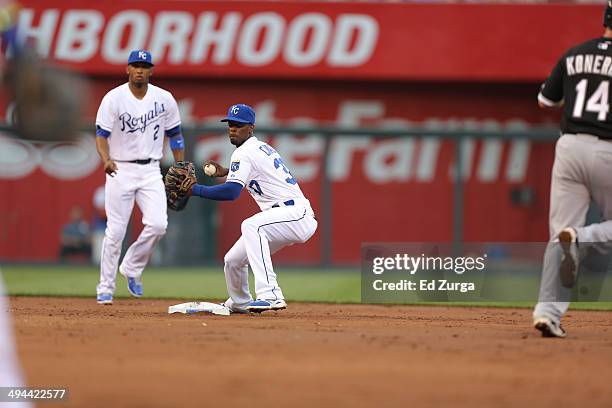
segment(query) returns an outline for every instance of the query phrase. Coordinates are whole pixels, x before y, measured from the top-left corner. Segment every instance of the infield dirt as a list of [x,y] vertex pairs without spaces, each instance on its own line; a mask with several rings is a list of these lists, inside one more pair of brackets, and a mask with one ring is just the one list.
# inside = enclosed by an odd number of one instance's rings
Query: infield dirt
[[111,306],[98,306],[93,299],[11,297],[10,302],[20,356],[30,387],[68,387],[69,400],[59,403],[41,403],[37,406],[104,407],[360,407],[364,406],[465,407],[609,407],[612,400],[612,312],[571,312],[563,320],[569,335],[567,339],[543,339],[531,326],[530,310],[518,309],[347,305],[290,303],[288,310],[254,315],[213,316],[209,315],[167,315],[167,306],[184,301],[119,299]]

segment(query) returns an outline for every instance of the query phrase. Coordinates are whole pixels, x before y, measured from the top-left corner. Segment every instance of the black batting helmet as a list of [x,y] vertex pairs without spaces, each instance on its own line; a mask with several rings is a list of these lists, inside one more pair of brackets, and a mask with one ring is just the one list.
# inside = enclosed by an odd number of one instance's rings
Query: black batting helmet
[[605,27],[612,28],[612,0],[608,0],[607,3],[604,14],[603,25]]

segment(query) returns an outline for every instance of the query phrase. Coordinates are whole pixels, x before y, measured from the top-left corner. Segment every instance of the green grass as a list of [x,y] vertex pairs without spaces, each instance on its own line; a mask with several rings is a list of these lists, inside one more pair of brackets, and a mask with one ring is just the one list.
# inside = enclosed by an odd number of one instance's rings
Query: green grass
[[[2,270],[9,295],[40,296],[64,296],[87,297],[95,296],[99,275],[98,269],[93,267],[59,266],[3,266]],[[295,269],[285,270],[279,269],[277,273],[286,298],[296,301],[321,302],[356,303],[360,302],[360,284],[359,273],[355,270],[317,270]],[[222,267],[217,268],[148,268],[143,276],[146,297],[199,300],[220,299],[228,298]],[[117,278],[117,288],[114,297],[129,297],[125,279],[120,274]],[[251,281],[251,288],[255,287]]]
[[[3,266],[2,271],[9,295],[24,296],[59,296],[94,297],[99,275],[98,268],[85,266]],[[290,269],[276,268],[286,298],[292,301],[340,303],[361,303],[360,274],[357,269]],[[207,267],[191,268],[148,268],[144,274],[145,296],[151,298],[200,300],[212,300],[225,299],[227,294],[222,267],[211,268]],[[433,302],[420,304],[447,306],[532,307],[534,302]],[[572,309],[599,310],[612,310],[612,302],[577,302],[572,304]],[[125,279],[118,275],[115,297],[129,297]]]

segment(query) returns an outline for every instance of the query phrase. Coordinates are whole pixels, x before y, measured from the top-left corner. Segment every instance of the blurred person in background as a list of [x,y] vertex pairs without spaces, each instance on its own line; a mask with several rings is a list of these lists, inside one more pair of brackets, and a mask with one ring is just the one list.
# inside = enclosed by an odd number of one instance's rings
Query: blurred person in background
[[[1,271],[0,272],[0,387],[21,387],[26,385],[21,370],[13,336],[12,325],[10,319],[9,303],[6,298]],[[4,56],[7,49],[14,41],[16,33],[16,22],[19,6],[16,2],[0,0],[0,36],[1,40],[0,55],[0,79],[4,82],[6,65],[4,60]],[[33,405],[27,402],[0,402],[0,408],[29,408]]]
[[61,236],[60,261],[65,262],[68,256],[77,255],[85,256],[88,263],[91,259],[92,243],[92,238],[90,226],[84,218],[82,209],[76,206],[71,209],[69,222],[63,226]]

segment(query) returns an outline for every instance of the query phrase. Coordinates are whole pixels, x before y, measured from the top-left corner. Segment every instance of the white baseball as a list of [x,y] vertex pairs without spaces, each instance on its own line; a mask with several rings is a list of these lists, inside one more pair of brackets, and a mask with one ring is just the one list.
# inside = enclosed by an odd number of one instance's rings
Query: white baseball
[[217,171],[216,166],[215,166],[212,164],[208,164],[204,167],[204,171],[207,176],[213,176],[216,172]]

